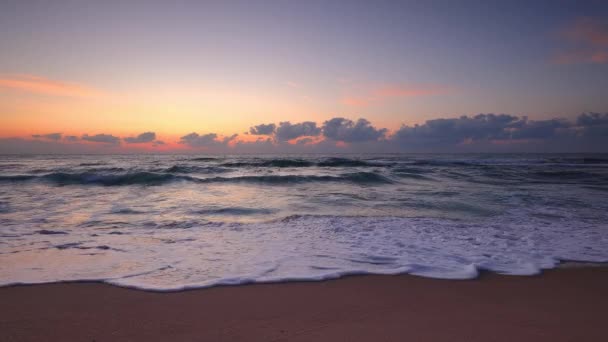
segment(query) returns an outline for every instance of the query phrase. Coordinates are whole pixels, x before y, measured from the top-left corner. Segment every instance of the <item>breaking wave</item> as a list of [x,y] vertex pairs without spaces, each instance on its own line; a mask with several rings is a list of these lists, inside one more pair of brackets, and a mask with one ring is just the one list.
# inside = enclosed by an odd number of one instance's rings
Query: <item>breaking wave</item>
[[199,183],[261,183],[270,185],[277,184],[304,183],[309,182],[344,182],[358,184],[389,184],[394,182],[390,179],[374,172],[356,172],[337,175],[271,175],[200,178],[169,173],[137,172],[119,174],[75,173],[67,173],[59,172],[40,176],[26,175],[0,176],[0,182],[45,181],[59,186],[72,185],[91,185],[114,186],[142,185],[155,186],[177,181],[185,181]]

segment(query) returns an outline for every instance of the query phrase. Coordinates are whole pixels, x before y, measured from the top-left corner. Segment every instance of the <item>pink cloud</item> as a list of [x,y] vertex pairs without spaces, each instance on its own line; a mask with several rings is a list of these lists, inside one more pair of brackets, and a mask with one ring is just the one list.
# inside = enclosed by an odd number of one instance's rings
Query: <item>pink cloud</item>
[[30,75],[7,75],[9,76],[0,77],[0,88],[8,89],[38,94],[67,97],[91,97],[100,95],[100,92],[91,88],[78,84],[69,82],[53,80],[38,76]]
[[342,102],[344,105],[356,107],[365,107],[374,104],[384,103],[390,99],[433,95],[447,92],[447,88],[443,86],[431,85],[382,85],[366,91],[347,95],[342,98]]
[[568,50],[560,52],[552,58],[552,62],[556,64],[591,63],[599,64],[608,63],[608,25],[592,18],[585,17],[578,19],[561,32],[561,38],[568,42],[569,46]]
[[562,33],[565,38],[575,42],[582,42],[589,45],[600,46],[608,46],[608,26],[606,23],[602,23],[592,18],[585,17],[583,18],[579,18]]

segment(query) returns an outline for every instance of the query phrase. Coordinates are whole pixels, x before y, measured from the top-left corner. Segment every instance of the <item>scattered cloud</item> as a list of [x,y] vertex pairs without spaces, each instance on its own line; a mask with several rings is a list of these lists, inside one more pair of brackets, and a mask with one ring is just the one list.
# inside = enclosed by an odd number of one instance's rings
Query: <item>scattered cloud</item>
[[480,114],[473,117],[463,116],[456,118],[443,118],[428,120],[423,125],[403,126],[395,132],[393,139],[401,143],[416,145],[438,145],[455,144],[460,143],[468,139],[473,140],[483,140],[500,138],[500,139],[508,137],[508,133],[504,130],[518,120],[518,117],[504,114]]
[[333,118],[323,123],[323,136],[329,139],[348,143],[368,141],[375,141],[384,137],[388,130],[384,128],[382,129],[378,129],[371,125],[369,121],[365,119],[358,119],[355,123],[351,120],[343,118]]
[[64,138],[66,141],[73,142],[80,140],[79,137],[72,135],[68,136],[64,136],[66,137]]
[[315,122],[307,121],[299,123],[293,124],[289,122],[280,122],[278,127],[276,129],[274,136],[277,141],[282,141],[282,142],[291,140],[296,139],[300,137],[304,137],[317,136],[321,134],[321,128],[319,128]]
[[598,139],[604,141],[608,144],[608,113],[585,113],[578,116],[577,121],[577,126],[581,128],[583,135],[589,138]]
[[31,136],[34,138],[39,139],[43,139],[57,141],[61,140],[62,136],[62,133],[51,133],[47,134],[36,134]]
[[296,144],[301,145],[309,145],[314,143],[314,139],[310,138],[304,138],[297,140]]
[[608,144],[608,113],[585,113],[580,115],[574,120],[568,120],[560,118],[541,120],[530,120],[526,117],[521,117],[504,114],[481,114],[474,116],[428,120],[423,125],[403,126],[395,132],[391,139],[403,147],[415,148],[423,147],[427,150],[438,149],[443,150],[448,149],[461,145],[476,145],[481,149],[488,144],[522,143],[530,146],[541,145],[548,150],[571,150],[575,148],[582,150],[607,150],[596,146],[598,139]]
[[390,84],[376,87],[370,90],[347,95],[342,98],[342,103],[347,106],[358,107],[365,107],[371,105],[384,103],[389,100],[399,98],[414,97],[432,95],[434,95],[447,92],[447,87],[435,85],[410,85]]
[[255,126],[251,127],[249,131],[249,134],[256,135],[272,135],[275,131],[276,127],[277,126],[273,123],[269,124],[262,124]]
[[225,137],[221,139],[219,137],[216,133],[211,133],[200,135],[194,132],[181,137],[179,143],[192,147],[197,148],[209,148],[226,147],[237,138],[237,134]]
[[137,143],[135,144],[142,143],[149,143],[155,141],[156,137],[156,133],[154,132],[144,132],[135,137],[127,137],[123,139],[126,143]]
[[595,63],[597,64],[608,63],[608,22],[588,17],[583,17],[576,20],[563,30],[560,35],[562,39],[569,45],[553,57],[553,63],[560,64],[587,63]]
[[43,77],[31,75],[9,75],[7,76],[0,77],[0,89],[8,89],[31,93],[55,96],[70,97],[92,97],[100,95],[100,92],[91,88],[75,83],[48,79]]
[[109,134],[98,134],[90,136],[91,135],[85,134],[80,138],[85,141],[97,143],[114,144],[119,144],[121,139],[117,137]]
[[587,17],[577,18],[567,29],[563,31],[563,36],[568,39],[577,42],[582,42],[589,45],[602,46],[608,46],[608,22],[602,22],[597,19]]
[[[391,133],[385,128],[375,127],[371,122],[363,118],[356,120],[339,117],[329,119],[319,126],[315,122],[307,121],[298,123],[282,122],[276,125],[273,133],[259,137],[255,140],[239,140],[238,135],[222,136],[215,133],[200,134],[195,132],[182,136],[178,143],[196,149],[200,148],[213,153],[279,153],[390,152],[608,152],[608,113],[590,113],[581,114],[571,119],[557,118],[534,120],[527,117],[504,114],[485,114],[428,120],[421,124],[403,126]],[[121,140],[126,141],[148,142],[155,148],[166,144],[148,132],[122,139],[109,134],[84,135],[80,138],[74,135],[64,136],[60,133],[36,134],[29,138],[0,138],[0,153],[84,153],[107,152],[109,148],[114,152],[142,152],[141,147],[134,143],[120,144]],[[88,142],[100,143],[106,146],[103,150]],[[166,151],[171,150],[172,145],[168,144]]]

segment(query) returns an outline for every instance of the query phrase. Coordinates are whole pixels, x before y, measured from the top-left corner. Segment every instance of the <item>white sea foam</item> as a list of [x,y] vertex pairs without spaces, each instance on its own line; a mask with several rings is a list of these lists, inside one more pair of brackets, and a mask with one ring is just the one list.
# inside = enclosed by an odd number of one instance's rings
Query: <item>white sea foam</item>
[[427,277],[451,279],[475,278],[481,270],[513,275],[532,275],[556,266],[562,259],[590,262],[608,262],[608,227],[604,224],[573,223],[553,224],[514,212],[504,216],[473,222],[420,218],[373,217],[326,217],[305,216],[265,223],[231,224],[215,224],[185,229],[148,229],[143,227],[119,234],[106,231],[102,233],[84,228],[61,234],[37,234],[9,238],[6,230],[0,249],[0,281],[2,285],[82,280],[96,280],[127,287],[162,291],[206,287],[223,284],[329,279],[351,274],[398,274],[407,273]]
[[608,262],[608,172],[607,155],[545,155],[531,156],[493,155],[425,155],[322,156],[312,155],[282,156],[141,156],[0,156],[0,284],[93,280],[152,290],[174,290],[226,284],[328,279],[350,274],[412,274],[426,277],[460,279],[474,278],[483,270],[512,275],[532,275],[554,267],[561,261]]

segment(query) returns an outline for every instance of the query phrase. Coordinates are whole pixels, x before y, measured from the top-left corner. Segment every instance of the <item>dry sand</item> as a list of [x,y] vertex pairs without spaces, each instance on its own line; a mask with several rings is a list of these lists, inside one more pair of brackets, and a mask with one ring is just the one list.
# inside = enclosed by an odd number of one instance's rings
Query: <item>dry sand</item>
[[122,288],[96,283],[71,283],[8,287],[0,288],[0,341],[406,341],[608,341],[608,267],[562,269],[545,272],[542,276],[522,277],[487,274],[476,280],[462,281],[437,280],[411,276],[358,276],[323,282],[249,285],[206,289],[169,293],[156,293]]

